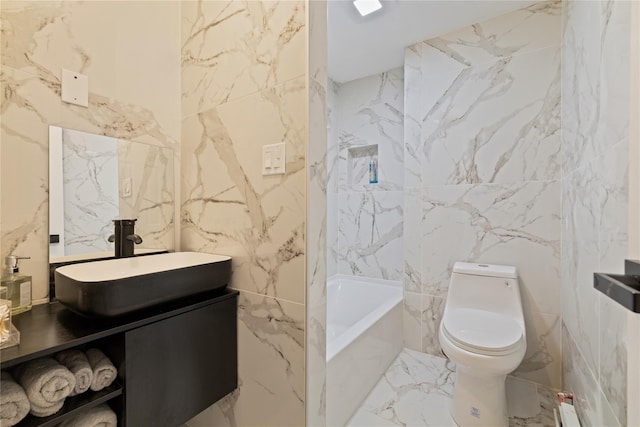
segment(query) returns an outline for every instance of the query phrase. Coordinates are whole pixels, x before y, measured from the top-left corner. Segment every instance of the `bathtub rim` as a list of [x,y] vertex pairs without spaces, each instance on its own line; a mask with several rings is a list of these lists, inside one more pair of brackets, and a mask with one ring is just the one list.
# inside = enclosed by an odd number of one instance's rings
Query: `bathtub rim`
[[370,286],[390,288],[398,291],[397,294],[377,307],[359,320],[347,330],[350,333],[343,333],[336,338],[326,343],[326,363],[328,363],[338,354],[352,343],[356,339],[363,334],[381,318],[403,301],[403,287],[401,281],[395,281],[338,274],[330,277],[327,281],[327,288],[332,284],[336,284],[343,280],[358,282]]

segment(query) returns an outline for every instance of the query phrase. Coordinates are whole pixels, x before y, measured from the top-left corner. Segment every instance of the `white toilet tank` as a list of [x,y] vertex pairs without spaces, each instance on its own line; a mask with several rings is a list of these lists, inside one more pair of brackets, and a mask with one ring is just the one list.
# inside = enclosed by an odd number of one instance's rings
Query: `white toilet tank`
[[465,308],[484,310],[512,317],[524,326],[523,312],[516,268],[512,266],[508,266],[484,264],[457,262],[454,266],[447,295],[446,310]]

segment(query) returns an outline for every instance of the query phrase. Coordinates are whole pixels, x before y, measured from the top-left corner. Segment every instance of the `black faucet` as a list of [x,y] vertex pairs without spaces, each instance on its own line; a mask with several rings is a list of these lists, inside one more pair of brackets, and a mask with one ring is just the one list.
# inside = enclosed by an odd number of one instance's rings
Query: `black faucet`
[[116,220],[113,220],[114,224],[114,233],[108,239],[109,242],[115,242],[115,257],[118,258],[134,256],[134,243],[139,244],[143,242],[142,238],[138,235],[134,233],[134,230],[136,219],[120,219]]

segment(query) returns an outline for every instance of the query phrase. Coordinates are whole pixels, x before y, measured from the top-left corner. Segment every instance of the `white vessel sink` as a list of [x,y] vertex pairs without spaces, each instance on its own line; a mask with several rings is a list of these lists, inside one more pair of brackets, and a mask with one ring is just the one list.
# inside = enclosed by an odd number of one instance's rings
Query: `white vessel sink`
[[55,286],[56,298],[71,310],[90,317],[114,317],[173,300],[226,287],[231,275],[231,258],[227,256],[192,252],[176,252],[81,263],[59,267],[55,271]]

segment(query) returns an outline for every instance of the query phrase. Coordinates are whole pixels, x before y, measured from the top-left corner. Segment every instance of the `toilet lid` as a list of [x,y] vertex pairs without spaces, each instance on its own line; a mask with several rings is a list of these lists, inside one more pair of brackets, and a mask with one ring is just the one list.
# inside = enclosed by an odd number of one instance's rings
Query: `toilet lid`
[[454,309],[445,314],[443,321],[444,330],[449,338],[461,347],[473,352],[488,353],[504,353],[514,349],[523,341],[523,334],[522,327],[512,318],[502,315],[482,310],[466,309]]

